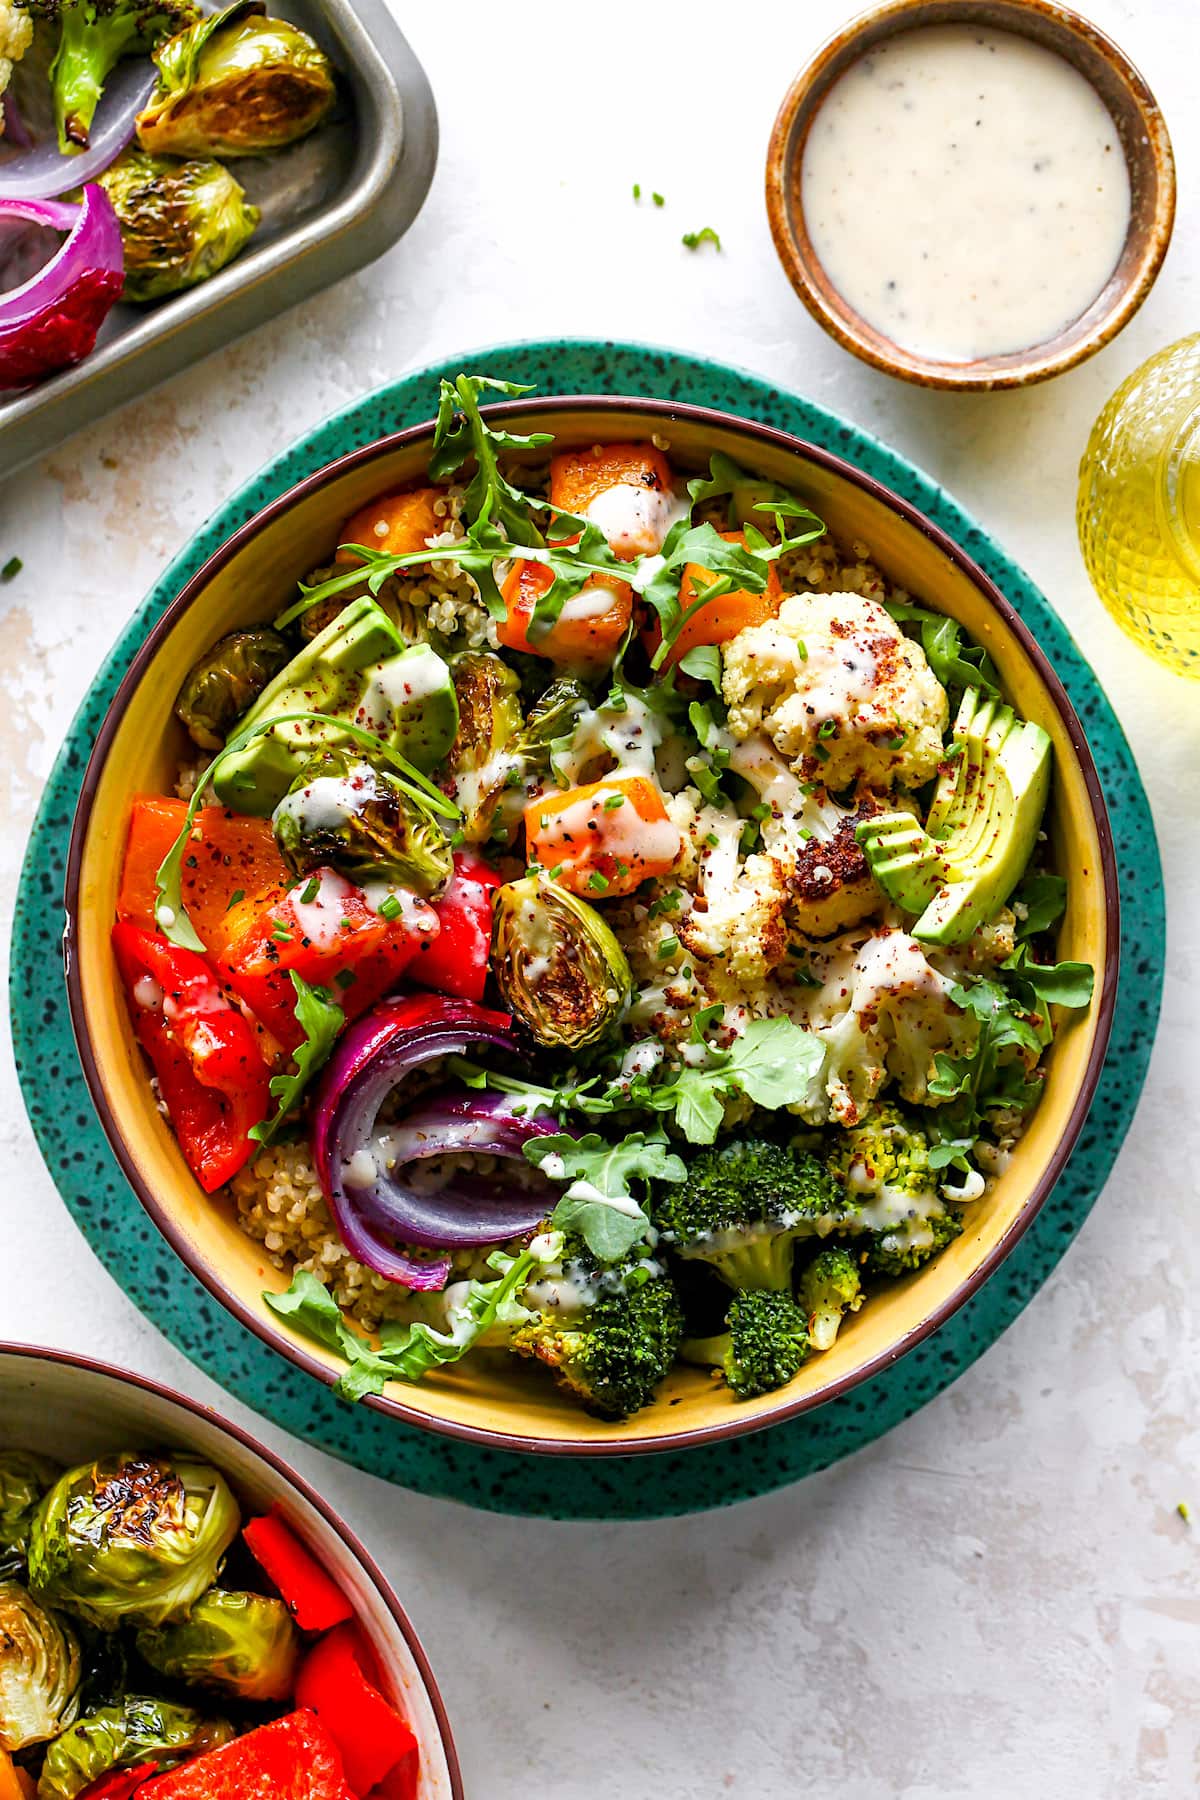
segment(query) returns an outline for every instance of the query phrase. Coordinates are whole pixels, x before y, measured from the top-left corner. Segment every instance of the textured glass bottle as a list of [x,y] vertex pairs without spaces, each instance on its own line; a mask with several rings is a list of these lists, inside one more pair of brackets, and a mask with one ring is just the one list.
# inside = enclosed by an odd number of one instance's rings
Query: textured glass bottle
[[1200,333],[1176,342],[1147,361],[1122,384],[1097,419],[1081,463],[1077,519],[1083,558],[1100,599],[1125,631],[1146,650],[1178,672],[1200,679]]

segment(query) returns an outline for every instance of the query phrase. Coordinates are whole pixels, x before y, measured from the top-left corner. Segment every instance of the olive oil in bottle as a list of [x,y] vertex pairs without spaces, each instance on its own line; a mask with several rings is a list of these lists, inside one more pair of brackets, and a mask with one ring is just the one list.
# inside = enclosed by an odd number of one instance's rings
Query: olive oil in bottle
[[1077,521],[1083,558],[1099,597],[1118,623],[1141,647],[1177,672],[1200,679],[1200,332],[1171,345],[1148,360],[1121,385],[1097,419],[1081,463]]

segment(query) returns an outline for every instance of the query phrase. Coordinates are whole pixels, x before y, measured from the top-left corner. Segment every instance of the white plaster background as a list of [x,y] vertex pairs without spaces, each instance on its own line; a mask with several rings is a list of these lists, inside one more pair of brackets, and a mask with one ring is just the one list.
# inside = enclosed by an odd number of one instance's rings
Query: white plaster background
[[[102,654],[158,571],[232,489],[303,429],[373,385],[431,359],[504,337],[568,331],[652,339],[735,361],[860,421],[931,470],[1009,546],[1062,612],[1106,682],[1145,773],[1170,890],[1168,979],[1162,1027],[1145,1099],[1113,1178],[1065,1263],[1017,1323],[947,1394],[889,1437],[820,1478],[725,1514],[649,1526],[568,1526],[489,1518],[393,1490],[268,1430],[380,1553],[423,1634],[451,1709],[472,1800],[554,1791],[559,1800],[704,1800],[727,1792],[756,1800],[822,1792],[853,1800],[1128,1800],[1192,1794],[1200,1780],[1200,1517],[1189,1532],[1173,1509],[1187,1495],[1200,1516],[1197,995],[1199,690],[1159,670],[1124,641],[1090,594],[1071,525],[1074,469],[1091,420],[1112,388],[1145,355],[1200,323],[1200,128],[1195,83],[1200,24],[1194,0],[1085,0],[1149,76],[1176,136],[1182,204],[1175,242],[1156,291],[1120,341],[1083,368],[1028,394],[952,398],[908,389],[850,360],[809,321],[775,263],[763,212],[760,175],[771,118],[789,74],[849,11],[847,0],[503,8],[461,0],[458,8],[404,8],[403,23],[439,95],[443,152],[431,198],[408,238],[375,266],[66,444],[0,493],[0,560],[19,552],[26,570],[0,597],[5,705],[0,721],[0,901],[7,930],[27,828],[58,744]],[[0,1071],[0,1324],[5,1334],[85,1350],[137,1367],[245,1417],[141,1319],[84,1245],[38,1157],[7,1056]],[[687,253],[680,233],[710,223],[723,233],[724,255]],[[630,201],[632,181],[666,194],[664,210]]]

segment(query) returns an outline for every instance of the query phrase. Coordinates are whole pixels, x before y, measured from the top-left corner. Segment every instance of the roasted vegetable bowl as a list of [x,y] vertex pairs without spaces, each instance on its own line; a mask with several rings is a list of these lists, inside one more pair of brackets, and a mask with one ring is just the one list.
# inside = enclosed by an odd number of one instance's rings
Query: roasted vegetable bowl
[[927,520],[843,463],[781,434],[702,411],[623,400],[536,402],[500,382],[465,376],[443,386],[438,422],[352,454],[281,498],[219,550],[150,634],[98,738],[73,835],[68,894],[68,975],[76,1032],[100,1116],[138,1193],[198,1275],[263,1337],[355,1398],[444,1430],[540,1450],[655,1448],[748,1429],[842,1391],[935,1327],[1000,1260],[1046,1195],[1084,1118],[1109,1025],[1117,925],[1111,847],[1095,774],[1066,696],[1001,595]]
[[455,1800],[461,1793],[454,1751],[436,1688],[412,1630],[394,1597],[344,1526],[292,1473],[244,1435],[140,1378],[63,1354],[0,1345],[0,1795],[11,1800],[216,1800],[261,1793],[288,1800]]

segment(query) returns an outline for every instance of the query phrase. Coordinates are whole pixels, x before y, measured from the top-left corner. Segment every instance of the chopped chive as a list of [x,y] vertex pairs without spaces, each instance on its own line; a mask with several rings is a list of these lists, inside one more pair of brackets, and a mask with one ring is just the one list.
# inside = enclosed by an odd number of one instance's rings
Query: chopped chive
[[660,940],[656,952],[658,959],[664,961],[668,960],[677,953],[680,947],[680,942],[677,936],[671,935]]
[[451,848],[460,848],[466,841],[466,837],[465,833],[462,829],[458,829],[452,835],[450,839]]
[[619,794],[615,794],[609,796],[604,802],[604,810],[609,811],[614,810],[620,807],[624,804],[624,796]]
[[654,206],[661,209],[665,204],[665,198],[660,192],[652,192],[652,198]]
[[559,864],[549,871],[551,879],[556,881],[561,879],[565,868],[565,864]]
[[6,583],[12,581],[20,572],[24,565],[22,559],[15,555],[8,559],[0,570],[0,580]]
[[772,808],[768,803],[762,802],[752,807],[750,814],[751,818],[757,821],[762,821],[772,816]]
[[236,905],[245,899],[245,890],[240,888],[235,890],[227,904],[226,911],[230,910]]
[[280,943],[287,943],[292,941],[293,934],[288,930],[279,922],[275,922],[271,935],[273,940]]
[[706,242],[711,242],[719,253],[722,249],[721,241],[717,232],[712,227],[705,227],[696,232],[685,233],[681,240],[684,246],[694,251]]
[[1178,1515],[1185,1523],[1189,1523],[1191,1519],[1191,1509],[1189,1504],[1186,1500],[1182,1500],[1177,1503],[1176,1510]]
[[907,733],[902,731],[886,741],[888,749],[897,750],[902,748],[907,740]]
[[814,743],[814,752],[819,761],[826,762],[829,760],[829,751],[820,742]]
[[705,842],[712,847],[717,847],[720,842],[719,836],[715,832],[710,832],[706,835]]
[[596,891],[605,891],[610,885],[608,878],[598,871],[594,871],[589,877],[588,882],[588,887]]
[[527,877],[536,875],[541,872],[542,868],[541,864],[537,862],[532,862],[527,865],[525,873]]
[[388,894],[376,909],[379,916],[391,923],[401,916],[402,908],[398,897],[394,894]]
[[640,183],[635,182],[633,185],[632,192],[634,200],[637,201],[641,199],[641,190]]
[[548,815],[540,815],[539,823],[540,829],[545,830],[549,829],[550,823],[550,819]]
[[337,986],[344,991],[353,985],[357,978],[355,972],[349,969],[343,969],[336,974],[334,978]]
[[830,719],[827,719],[821,723],[818,729],[818,737],[823,740],[830,738],[835,734],[836,728],[836,722]]
[[305,886],[300,896],[302,904],[311,904],[316,898],[320,890],[320,884],[317,878],[313,876]]
[[663,914],[678,911],[681,899],[680,890],[673,890],[651,902],[648,909],[648,916],[653,919]]

